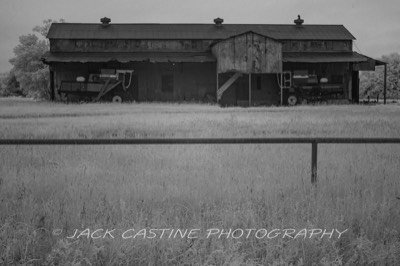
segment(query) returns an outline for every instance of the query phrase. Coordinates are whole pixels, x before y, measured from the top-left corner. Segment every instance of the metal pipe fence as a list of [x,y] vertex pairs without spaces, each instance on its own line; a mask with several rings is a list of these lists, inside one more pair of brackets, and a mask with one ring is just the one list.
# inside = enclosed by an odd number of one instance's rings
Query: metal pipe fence
[[168,138],[147,138],[143,139],[0,139],[0,145],[73,145],[182,145],[213,144],[311,144],[311,183],[316,185],[317,181],[318,144],[400,144],[400,138]]

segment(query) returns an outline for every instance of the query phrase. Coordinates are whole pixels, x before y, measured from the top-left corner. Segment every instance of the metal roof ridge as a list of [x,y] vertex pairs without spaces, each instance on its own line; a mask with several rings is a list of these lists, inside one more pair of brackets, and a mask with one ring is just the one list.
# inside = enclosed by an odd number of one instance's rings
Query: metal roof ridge
[[[133,25],[180,25],[178,26],[185,25],[206,25],[211,26],[216,25],[213,23],[110,23],[110,26],[115,25],[122,25],[126,26]],[[221,27],[228,25],[239,26],[237,25],[254,26],[291,26],[296,27],[296,25],[292,24],[274,24],[248,23],[224,23]],[[64,22],[62,23],[58,22],[54,22],[51,24],[64,25],[102,25],[99,23],[91,23],[71,22]],[[313,26],[341,26],[345,28],[346,27],[342,24],[303,24],[302,27]]]

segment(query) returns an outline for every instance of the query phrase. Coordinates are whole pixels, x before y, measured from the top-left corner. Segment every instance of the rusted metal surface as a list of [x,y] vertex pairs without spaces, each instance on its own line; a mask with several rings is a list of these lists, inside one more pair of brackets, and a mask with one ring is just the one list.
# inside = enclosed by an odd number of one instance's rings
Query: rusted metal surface
[[53,23],[46,38],[53,39],[119,39],[162,39],[166,40],[177,39],[185,39],[189,40],[198,39],[221,40],[245,32],[252,31],[281,40],[355,40],[354,36],[342,25],[303,25],[300,28],[295,25],[252,24],[223,24],[218,27],[213,24],[112,24],[105,28],[101,24],[65,23]]

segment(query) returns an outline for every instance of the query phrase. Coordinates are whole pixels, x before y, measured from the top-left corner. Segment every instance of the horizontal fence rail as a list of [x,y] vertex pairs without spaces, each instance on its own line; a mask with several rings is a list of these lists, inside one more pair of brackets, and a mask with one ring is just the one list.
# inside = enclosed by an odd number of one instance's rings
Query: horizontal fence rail
[[142,139],[0,139],[0,145],[179,145],[188,144],[192,145],[201,144],[311,144],[311,183],[315,185],[317,181],[317,172],[318,144],[400,144],[400,138],[171,138],[167,139],[161,138],[146,138]]
[[112,139],[0,139],[0,145],[120,145],[124,144],[129,145],[151,145],[162,144],[166,145],[183,144],[259,144],[281,144],[324,143],[344,144],[348,143],[352,144],[385,143],[400,143],[400,138],[168,138],[170,139],[162,138],[123,139],[112,138]]

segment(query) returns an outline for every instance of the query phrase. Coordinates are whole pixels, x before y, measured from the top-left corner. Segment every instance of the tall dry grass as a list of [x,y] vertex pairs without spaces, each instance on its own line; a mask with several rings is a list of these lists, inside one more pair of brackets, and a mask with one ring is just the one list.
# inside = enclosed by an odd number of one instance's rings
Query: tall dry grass
[[[310,265],[394,265],[400,264],[400,201],[395,197],[400,196],[400,147],[395,145],[319,145],[318,184],[317,189],[310,184],[310,145],[274,145],[85,146],[2,146],[0,152],[0,264],[53,265]],[[219,109],[212,106],[148,105],[65,105],[42,103],[2,106],[0,111],[2,137],[60,138],[79,137],[152,137],[324,136],[397,137],[400,125],[398,107],[331,106],[290,108]],[[163,239],[121,239],[121,232],[132,228],[137,229],[150,228],[199,229],[202,233],[211,228],[274,229],[292,228],[297,230],[319,228],[349,230],[339,238],[258,239],[254,237],[234,239],[211,237]],[[115,239],[67,239],[76,229],[116,229]],[[52,235],[56,229],[62,229],[61,235]],[[66,116],[69,110],[77,116]]]

